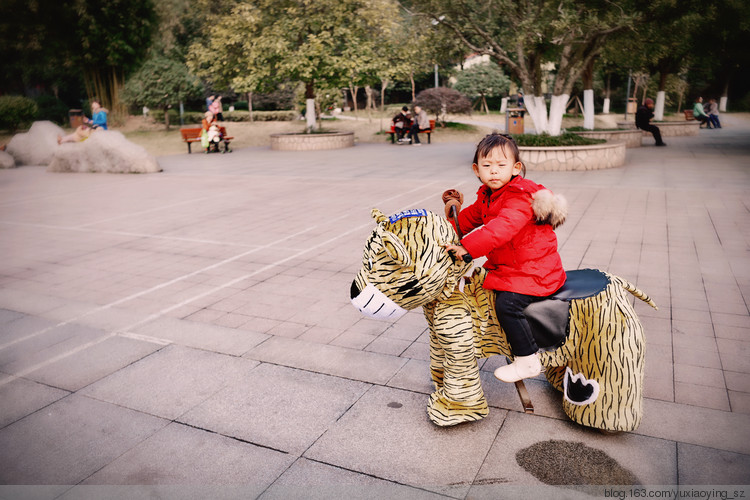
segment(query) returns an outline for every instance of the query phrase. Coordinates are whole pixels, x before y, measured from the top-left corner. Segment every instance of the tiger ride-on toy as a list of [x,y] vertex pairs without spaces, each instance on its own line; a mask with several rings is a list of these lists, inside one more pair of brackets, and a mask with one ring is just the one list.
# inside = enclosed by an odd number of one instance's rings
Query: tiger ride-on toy
[[[411,309],[422,306],[430,332],[430,371],[435,390],[429,397],[427,411],[429,419],[438,426],[449,426],[482,419],[490,413],[481,385],[477,359],[497,355],[512,359],[510,346],[499,324],[494,307],[494,291],[482,287],[487,272],[483,267],[474,268],[469,276],[464,276],[473,266],[473,262],[454,259],[445,252],[444,245],[458,243],[460,239],[451,223],[443,217],[422,209],[408,210],[389,217],[373,208],[372,215],[377,225],[366,242],[361,268],[351,286],[351,301],[365,316],[394,321]],[[654,302],[644,293],[622,278],[594,269],[569,271],[566,284],[547,300],[532,304],[525,311],[540,349],[539,355],[548,381],[563,394],[563,408],[567,416],[576,423],[608,432],[632,431],[638,427],[643,413],[644,332],[627,292],[655,307]],[[526,411],[534,411],[522,382],[517,387]]]

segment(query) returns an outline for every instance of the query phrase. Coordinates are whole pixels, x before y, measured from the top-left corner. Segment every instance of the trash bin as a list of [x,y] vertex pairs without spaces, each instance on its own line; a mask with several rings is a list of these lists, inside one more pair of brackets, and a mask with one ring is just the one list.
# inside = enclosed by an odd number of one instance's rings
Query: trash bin
[[524,115],[526,110],[522,108],[508,108],[506,111],[506,133],[511,134],[524,134]]
[[83,111],[79,109],[69,109],[69,120],[71,128],[75,129],[83,124],[83,117],[84,119]]
[[629,98],[628,100],[627,109],[627,113],[630,114],[635,114],[637,110],[637,99],[633,98]]

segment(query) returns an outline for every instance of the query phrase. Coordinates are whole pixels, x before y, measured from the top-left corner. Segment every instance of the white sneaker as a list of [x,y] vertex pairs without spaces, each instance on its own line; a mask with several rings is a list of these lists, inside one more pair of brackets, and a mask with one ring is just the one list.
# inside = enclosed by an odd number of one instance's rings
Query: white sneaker
[[526,378],[534,377],[540,374],[542,370],[542,366],[536,353],[528,356],[522,356],[516,357],[513,363],[500,367],[494,371],[494,377],[504,382],[513,383]]

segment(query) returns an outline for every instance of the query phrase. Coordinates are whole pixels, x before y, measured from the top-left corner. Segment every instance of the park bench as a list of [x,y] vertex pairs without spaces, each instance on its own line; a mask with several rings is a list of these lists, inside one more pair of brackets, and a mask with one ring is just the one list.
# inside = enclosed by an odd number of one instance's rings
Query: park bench
[[693,110],[689,109],[685,109],[687,110],[683,110],[685,117],[685,119],[686,121],[695,120],[694,113],[693,115]]
[[[428,144],[431,144],[431,134],[435,128],[435,120],[431,119],[430,122],[430,129],[420,129],[418,133],[423,133],[427,134],[428,140]],[[391,123],[390,130],[386,133],[390,134],[391,142],[395,145],[396,139],[396,133],[395,126]],[[408,135],[408,133],[404,136]]]
[[[188,149],[188,153],[191,154],[191,144],[195,142],[201,143],[201,137],[202,127],[197,127],[195,128],[184,128],[180,130],[183,141],[187,143]],[[225,151],[228,150],[228,144],[234,137],[228,135],[224,126],[219,126],[225,145]]]

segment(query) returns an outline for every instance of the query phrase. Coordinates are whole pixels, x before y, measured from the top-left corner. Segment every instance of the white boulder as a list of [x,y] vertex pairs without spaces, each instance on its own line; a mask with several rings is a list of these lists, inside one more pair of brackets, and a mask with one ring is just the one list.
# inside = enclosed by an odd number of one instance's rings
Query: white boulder
[[46,171],[53,172],[98,172],[121,173],[141,173],[160,172],[161,170],[155,157],[150,154],[142,147],[127,140],[121,132],[107,130],[94,130],[89,138],[81,142],[56,144],[56,150]]
[[14,158],[10,154],[5,151],[0,151],[0,169],[15,168],[16,164]]
[[48,165],[52,159],[53,155],[59,146],[57,140],[58,136],[62,136],[66,134],[61,127],[49,121],[34,122],[28,132],[17,134],[8,143],[6,151],[13,156],[17,165]]

